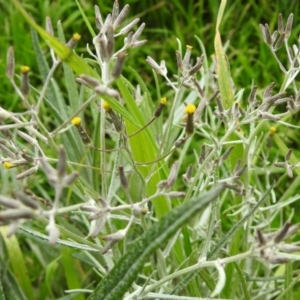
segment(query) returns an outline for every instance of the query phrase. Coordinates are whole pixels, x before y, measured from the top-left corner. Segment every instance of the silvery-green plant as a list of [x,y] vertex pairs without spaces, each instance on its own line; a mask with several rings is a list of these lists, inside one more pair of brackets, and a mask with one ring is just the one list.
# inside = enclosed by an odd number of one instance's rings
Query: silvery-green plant
[[[210,64],[201,41],[197,39],[203,53],[194,57],[194,47],[187,45],[185,51],[178,39],[178,49],[172,57],[178,69],[177,74],[169,75],[168,66],[173,60],[157,62],[150,55],[145,62],[153,69],[157,82],[162,77],[167,83],[169,96],[153,101],[145,83],[135,70],[130,70],[140,84],[136,86],[121,75],[132,48],[142,47],[147,41],[140,38],[145,27],[144,23],[136,29],[139,19],[123,24],[129,10],[128,4],[121,11],[116,0],[112,12],[104,19],[98,6],[95,6],[96,31],[93,35],[92,46],[87,45],[88,59],[81,59],[74,50],[81,37],[75,33],[69,42],[65,42],[61,24],[57,23],[59,42],[55,37],[51,20],[47,18],[45,31],[28,19],[50,46],[51,68],[46,64],[34,31],[33,40],[43,79],[42,90],[35,89],[29,82],[29,67],[23,65],[20,77],[15,74],[14,49],[8,49],[6,74],[23,105],[24,112],[13,113],[1,107],[0,144],[2,165],[18,182],[10,195],[0,195],[0,225],[9,226],[6,235],[11,236],[19,228],[24,232],[48,241],[52,245],[58,244],[75,249],[86,256],[97,271],[97,284],[94,290],[86,290],[83,286],[69,292],[90,293],[89,299],[197,299],[189,296],[208,297],[228,297],[228,291],[234,279],[242,284],[242,288],[229,296],[235,299],[265,298],[272,299],[282,292],[274,287],[274,280],[258,280],[259,274],[271,279],[278,265],[299,259],[297,244],[283,241],[297,232],[299,226],[283,221],[282,209],[299,199],[298,195],[280,194],[277,190],[281,179],[273,183],[272,175],[293,177],[293,171],[299,175],[299,164],[290,150],[286,149],[277,129],[279,125],[298,129],[287,120],[299,110],[300,93],[294,82],[300,68],[299,47],[294,45],[292,51],[288,46],[293,16],[289,17],[285,28],[280,14],[278,18],[278,31],[271,34],[268,25],[260,25],[264,38],[285,76],[279,92],[273,91],[280,83],[271,83],[259,94],[257,86],[252,86],[250,96],[245,96],[243,90],[237,91],[228,77],[227,62],[216,38],[216,55]],[[27,189],[36,185],[31,179],[38,175],[40,169],[44,170],[46,183],[51,189],[48,205],[36,201],[39,197]],[[59,90],[60,83],[54,73],[63,64],[69,100],[67,105]],[[82,235],[66,230],[60,225],[59,216],[70,214],[72,223],[79,227]],[[290,67],[284,68],[276,53],[284,43]],[[29,220],[47,220],[45,227],[46,235],[32,228]],[[53,118],[53,123],[48,129],[43,122],[43,106],[48,106]],[[275,159],[270,155],[274,142],[281,148]],[[234,218],[229,231],[224,224],[224,218]],[[270,223],[280,217],[276,232]],[[141,233],[133,239],[133,231],[137,226]],[[120,49],[115,49],[119,38],[124,42]],[[294,96],[285,92],[292,84]],[[237,273],[229,271],[233,263]],[[52,155],[58,153],[56,158],[48,154],[50,147]],[[280,155],[286,158],[284,162],[278,160]],[[222,8],[217,21],[222,19]],[[53,161],[57,163],[56,169],[52,167]],[[246,280],[245,274],[255,282]],[[195,281],[202,288],[194,287]]]

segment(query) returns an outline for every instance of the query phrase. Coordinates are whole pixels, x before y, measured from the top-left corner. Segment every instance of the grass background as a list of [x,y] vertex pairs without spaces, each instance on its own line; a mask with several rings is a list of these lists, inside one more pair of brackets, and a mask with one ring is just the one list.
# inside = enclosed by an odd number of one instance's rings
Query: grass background
[[[176,37],[180,39],[183,44],[195,45],[194,54],[200,53],[193,35],[199,36],[205,45],[208,56],[214,53],[214,43],[215,25],[219,4],[219,0],[207,1],[155,1],[151,0],[146,2],[132,0],[125,2],[120,1],[120,8],[127,3],[131,5],[130,18],[140,17],[142,22],[146,22],[146,28],[142,36],[150,42],[144,47],[131,51],[129,65],[137,70],[155,90],[153,81],[149,67],[145,63],[146,56],[150,55],[155,59],[169,61],[171,56],[175,62],[169,66],[174,73],[176,68],[174,52],[177,48]],[[230,41],[227,53],[230,62],[231,74],[238,88],[250,87],[252,79],[261,89],[273,81],[282,81],[282,75],[268,48],[262,41],[258,25],[268,23],[272,32],[277,26],[277,15],[281,12],[285,21],[291,12],[295,13],[292,40],[296,42],[300,26],[299,2],[295,0],[291,1],[268,1],[264,0],[238,1],[230,0],[227,4],[225,13],[220,29],[223,41]],[[5,76],[6,49],[11,45],[15,46],[17,66],[27,65],[32,68],[32,79],[38,82],[35,57],[32,47],[29,26],[10,1],[0,0],[1,33],[0,40],[0,78],[1,82],[0,93],[0,103],[10,102],[13,108],[18,102]],[[75,1],[31,1],[21,1],[24,8],[31,14],[38,24],[44,25],[46,16],[50,17],[54,25],[59,19],[62,23],[66,37],[70,37],[75,31],[82,35],[82,39],[77,47],[77,53],[85,52],[85,43],[91,43],[91,37],[80,14]],[[94,18],[93,5],[97,4],[97,1],[80,1],[92,25]],[[100,8],[104,15],[111,10],[112,1],[101,1]]]
[[[150,67],[144,62],[148,54],[158,61],[164,59],[167,63],[173,60],[173,64],[168,64],[170,73],[176,73],[176,64],[174,52],[177,48],[176,38],[180,39],[183,45],[188,44],[194,46],[193,55],[202,54],[193,36],[198,35],[205,45],[208,56],[214,54],[214,46],[215,24],[220,1],[129,1],[119,3],[121,7],[127,3],[131,5],[130,18],[140,17],[142,22],[146,22],[146,28],[142,37],[148,40],[148,44],[141,48],[131,50],[126,66],[134,68],[143,78],[152,94],[156,95],[155,84]],[[282,14],[285,21],[290,13],[294,12],[294,23],[291,41],[297,42],[297,35],[300,31],[300,10],[298,1],[253,1],[228,1],[225,13],[220,30],[223,42],[230,41],[227,52],[230,64],[231,74],[238,89],[244,88],[250,90],[252,80],[262,91],[271,81],[278,82],[274,89],[275,91],[279,89],[283,76],[269,50],[262,40],[258,25],[268,23],[272,31],[276,28],[278,12]],[[23,18],[20,12],[16,10],[10,1],[0,0],[0,33],[0,105],[5,107],[9,110],[17,111],[23,108],[5,76],[6,49],[12,44],[15,48],[17,68],[23,65],[31,66],[31,83],[37,87],[41,85],[31,41],[30,28]],[[51,291],[53,300],[58,295],[63,295],[66,284],[63,271],[58,270],[60,265],[58,261],[63,257],[62,262],[65,268],[75,268],[81,277],[81,286],[87,286],[85,280],[89,278],[88,268],[82,269],[76,259],[66,259],[72,251],[65,249],[61,252],[23,234],[20,238],[25,259],[29,272],[29,277],[33,286],[39,286],[41,300]],[[61,20],[66,38],[70,37],[75,32],[81,33],[82,38],[76,49],[77,53],[85,53],[85,43],[91,43],[91,37],[80,14],[75,1],[22,1],[23,7],[30,13],[38,24],[44,25],[46,15],[51,18],[54,28],[57,21]],[[87,1],[80,2],[92,24],[94,17],[93,5],[98,4],[104,16],[111,11],[112,1]],[[294,149],[299,149],[298,133],[292,131],[290,142]],[[54,277],[63,284],[55,286],[51,284]],[[169,88],[162,84],[161,91],[166,94]],[[130,80],[130,71],[125,68],[124,73],[128,75]],[[68,223],[60,219],[60,223],[68,227]],[[295,223],[299,223],[299,217],[294,216]],[[59,69],[54,77],[59,78]],[[35,254],[35,259],[30,254],[33,250]],[[88,265],[90,260],[86,259]],[[46,45],[41,41],[42,46]]]

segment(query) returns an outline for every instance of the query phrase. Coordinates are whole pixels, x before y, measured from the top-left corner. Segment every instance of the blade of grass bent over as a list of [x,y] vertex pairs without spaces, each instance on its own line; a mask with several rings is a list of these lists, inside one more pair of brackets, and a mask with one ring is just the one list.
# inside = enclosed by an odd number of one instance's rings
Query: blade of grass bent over
[[223,15],[226,4],[226,0],[222,0],[221,3],[218,14],[216,27],[216,31],[214,43],[217,69],[218,81],[221,97],[222,102],[225,109],[227,109],[232,106],[234,102],[234,98],[233,93],[230,82],[230,73],[228,61],[225,54],[222,44],[219,28]]
[[[222,103],[225,110],[233,106],[234,102],[234,95],[230,81],[231,77],[230,72],[229,63],[223,48],[219,29],[221,21],[222,20],[226,4],[226,0],[222,0],[219,10],[217,18],[216,30],[214,42],[216,63],[216,69],[219,87],[221,98]],[[230,155],[230,161],[233,169],[237,161],[237,160],[243,158],[243,146],[240,144],[236,144],[233,150]],[[231,134],[229,138],[231,140],[235,140],[235,135]]]
[[105,278],[103,278],[92,294],[88,299],[91,300],[111,300],[122,299],[122,297],[130,287],[143,267],[148,256],[152,253],[164,242],[168,239],[189,220],[194,216],[201,211],[212,201],[218,196],[222,188],[220,185],[207,192],[196,197],[192,200],[174,209],[162,218],[159,222],[154,225],[147,231],[136,241]]

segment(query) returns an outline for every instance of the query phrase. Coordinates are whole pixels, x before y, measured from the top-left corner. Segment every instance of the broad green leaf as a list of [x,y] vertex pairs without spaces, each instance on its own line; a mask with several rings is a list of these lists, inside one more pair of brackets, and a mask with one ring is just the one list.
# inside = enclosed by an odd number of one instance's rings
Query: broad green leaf
[[[150,132],[148,128],[144,128],[141,132],[129,139],[130,146],[134,160],[140,163],[145,162],[145,163],[153,161],[157,158],[157,147],[155,143],[153,135]],[[128,111],[134,118],[139,125],[139,127],[126,120],[125,119],[127,133],[129,135],[135,132],[144,125],[146,124],[146,120],[137,106],[133,97],[127,88],[122,79],[119,79],[117,82],[118,87],[126,104]],[[147,184],[147,195],[153,195],[156,191],[158,182],[165,178],[164,168],[158,170],[159,165],[154,169],[154,173],[151,178]],[[152,201],[158,218],[167,213],[171,208],[171,204],[169,200],[164,197],[159,197]],[[148,175],[152,168],[152,164],[138,167],[145,179]]]
[[222,188],[219,186],[214,188],[210,191],[202,194],[196,197],[192,200],[177,207],[163,217],[147,231],[134,243],[133,243],[128,251],[114,267],[106,277],[102,279],[100,283],[96,288],[92,295],[87,299],[92,300],[111,300],[122,299],[123,295],[127,292],[143,267],[146,260],[152,253],[193,217],[200,212],[212,201],[218,196]]
[[112,108],[114,110],[120,114],[127,120],[133,124],[135,124],[137,127],[138,125],[138,123],[130,113],[117,101],[116,100],[105,95],[101,95],[101,99],[102,97]]
[[[231,84],[231,79],[229,63],[223,48],[220,34],[219,29],[220,25],[224,12],[226,4],[226,0],[221,0],[221,2],[218,14],[216,28],[215,38],[214,42],[216,63],[216,67],[218,82],[221,98],[222,103],[225,110],[232,106],[234,103],[234,95]],[[241,144],[237,144],[234,148],[230,155],[230,160],[233,169],[238,159],[243,159],[243,147]],[[229,138],[231,140],[235,140],[236,136],[232,133]]]

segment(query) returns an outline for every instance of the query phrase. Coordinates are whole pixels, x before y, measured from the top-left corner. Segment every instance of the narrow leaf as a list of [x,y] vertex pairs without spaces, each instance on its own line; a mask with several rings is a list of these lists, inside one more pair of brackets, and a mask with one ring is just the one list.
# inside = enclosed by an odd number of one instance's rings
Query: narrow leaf
[[89,31],[93,38],[94,37],[96,36],[96,34],[93,29],[93,28],[90,23],[83,9],[78,0],[75,0],[81,14]]
[[240,280],[242,287],[242,288],[244,295],[243,299],[247,300],[251,300],[251,296],[249,292],[246,280],[244,275],[238,263],[234,262],[233,264],[236,270]]
[[12,299],[23,300],[28,300],[28,299],[24,294],[21,288],[16,279],[12,273],[8,268],[8,264],[6,262],[0,261],[0,300],[8,300]]

